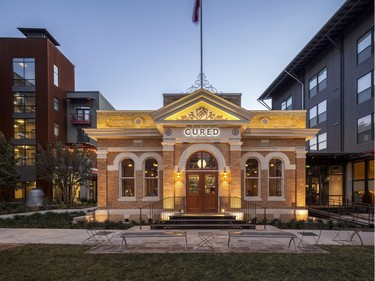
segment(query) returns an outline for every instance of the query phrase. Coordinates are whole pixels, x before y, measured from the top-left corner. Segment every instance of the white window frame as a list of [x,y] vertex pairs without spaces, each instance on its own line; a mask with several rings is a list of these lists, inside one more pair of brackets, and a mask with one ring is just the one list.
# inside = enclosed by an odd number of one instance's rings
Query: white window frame
[[59,85],[59,71],[58,66],[54,64],[53,67],[54,76],[53,74],[54,80],[54,85],[58,87]]
[[[275,158],[271,158],[268,164],[268,172],[267,185],[268,201],[284,201],[285,199],[285,190],[284,192],[285,186],[285,164],[283,160],[277,157],[273,157]],[[281,161],[282,169],[282,173],[281,177],[271,177],[270,174],[270,162],[273,160],[277,160]],[[270,196],[270,180],[273,179],[280,179],[281,181],[281,195],[279,196]]]
[[[246,199],[253,200],[261,200],[261,181],[260,183],[261,175],[261,164],[259,159],[252,157],[251,157],[246,160],[244,170],[244,194]],[[249,160],[253,160],[257,161],[258,167],[257,177],[251,176],[247,176],[246,169],[247,169],[246,164]],[[247,179],[253,179],[257,180],[257,188],[258,186],[257,196],[254,196],[248,195],[248,191],[247,193],[248,188],[246,184],[247,183]]]
[[[158,170],[158,175],[155,177],[147,177],[146,174],[146,163],[148,160],[152,160],[156,161],[157,167],[159,166],[157,159],[151,157],[146,159],[145,160],[143,163],[143,192],[144,196],[143,201],[155,201],[159,200],[160,194],[160,190],[159,171],[159,167]],[[146,192],[146,180],[149,179],[156,180],[157,184],[157,195],[147,195]]]

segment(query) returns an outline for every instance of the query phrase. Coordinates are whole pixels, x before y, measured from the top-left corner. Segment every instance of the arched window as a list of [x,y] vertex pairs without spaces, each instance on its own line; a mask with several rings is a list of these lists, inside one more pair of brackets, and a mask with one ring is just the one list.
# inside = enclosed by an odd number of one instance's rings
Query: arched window
[[217,170],[217,162],[214,156],[207,152],[200,151],[200,152],[195,153],[191,156],[187,162],[187,169],[194,170],[198,170],[202,169],[207,170]]
[[258,197],[260,196],[259,191],[259,181],[260,177],[259,172],[259,164],[257,160],[255,159],[249,159],[246,161],[245,168],[245,195],[248,197]]
[[282,197],[284,192],[283,191],[284,180],[283,175],[284,174],[283,167],[283,162],[279,159],[275,159],[275,158],[270,160],[269,165],[269,197]]
[[124,159],[121,163],[121,175],[120,179],[121,183],[121,197],[135,197],[135,174],[134,161],[131,159]]
[[159,192],[158,183],[158,164],[156,160],[154,159],[147,159],[144,163],[144,192],[145,196],[158,196]]

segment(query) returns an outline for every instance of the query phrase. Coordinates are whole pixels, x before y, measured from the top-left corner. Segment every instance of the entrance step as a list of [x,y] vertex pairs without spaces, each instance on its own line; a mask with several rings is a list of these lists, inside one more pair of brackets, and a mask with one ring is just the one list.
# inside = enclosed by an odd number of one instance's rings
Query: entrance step
[[169,220],[165,220],[155,224],[151,225],[151,229],[254,229],[255,225],[248,222],[244,220],[236,220],[236,216],[230,215],[217,214],[209,215],[205,214],[199,215],[194,215],[185,214],[181,215],[177,215],[171,216]]

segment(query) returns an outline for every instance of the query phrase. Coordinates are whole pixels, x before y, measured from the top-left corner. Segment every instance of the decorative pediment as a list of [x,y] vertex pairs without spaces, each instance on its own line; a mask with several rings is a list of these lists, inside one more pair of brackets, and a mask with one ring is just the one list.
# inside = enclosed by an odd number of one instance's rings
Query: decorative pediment
[[165,118],[164,120],[183,120],[181,121],[193,120],[197,121],[202,120],[239,120],[239,118],[206,102],[205,101],[201,101],[192,105]]
[[200,90],[185,96],[178,100],[170,104],[155,111],[150,114],[156,124],[171,123],[187,123],[194,122],[198,124],[203,123],[217,122],[222,123],[242,123],[247,124],[251,118],[251,114],[246,110],[226,100],[221,97],[201,88]]

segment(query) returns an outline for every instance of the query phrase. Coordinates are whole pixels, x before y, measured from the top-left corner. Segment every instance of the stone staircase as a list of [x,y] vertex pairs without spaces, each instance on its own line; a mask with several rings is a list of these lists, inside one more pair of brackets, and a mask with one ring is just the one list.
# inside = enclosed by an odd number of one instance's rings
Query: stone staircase
[[151,229],[209,229],[254,229],[256,224],[252,224],[244,220],[236,220],[236,216],[232,215],[224,214],[182,214],[180,215],[176,215],[170,216],[170,220],[164,220],[157,223],[151,225]]

